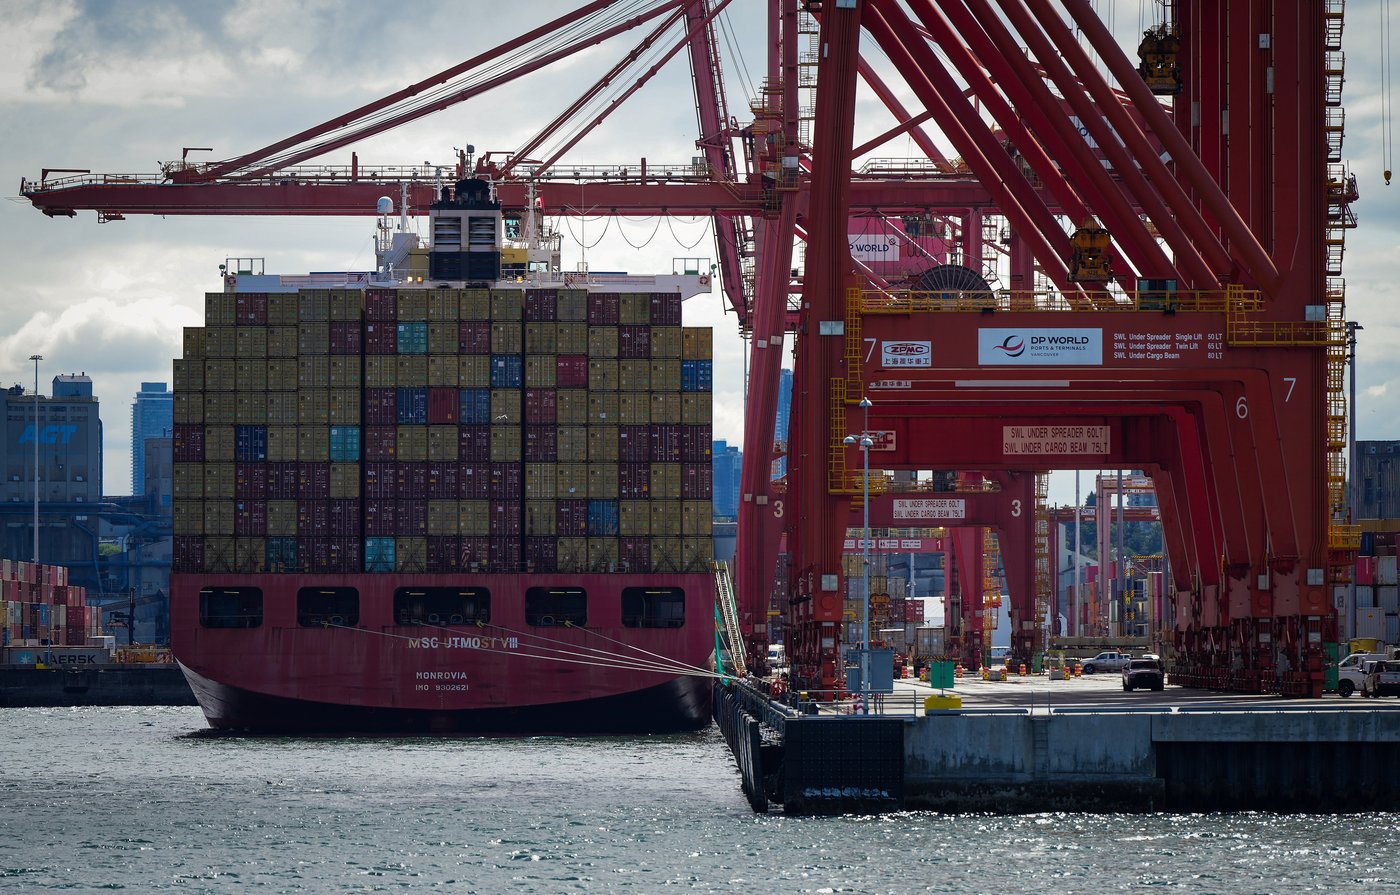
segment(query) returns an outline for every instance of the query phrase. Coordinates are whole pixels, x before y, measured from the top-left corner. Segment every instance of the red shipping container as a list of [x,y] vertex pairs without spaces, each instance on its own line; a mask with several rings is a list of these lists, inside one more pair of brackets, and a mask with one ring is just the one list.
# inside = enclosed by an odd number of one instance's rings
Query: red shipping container
[[589,294],[588,324],[598,326],[617,325],[619,321],[620,305],[620,296],[616,293],[593,293]]
[[682,324],[682,305],[680,293],[651,293],[651,325],[678,326]]
[[261,537],[266,535],[266,502],[259,500],[241,500],[235,502],[235,535],[242,537]]
[[712,449],[712,427],[708,425],[687,425],[682,427],[681,440],[681,461],[691,463],[703,463],[711,461]]
[[587,355],[559,355],[556,359],[556,388],[571,388],[580,389],[587,388],[588,380],[588,363],[589,359]]
[[427,495],[429,499],[458,499],[459,483],[459,469],[457,461],[449,462],[428,462],[427,467]]
[[551,537],[528,537],[525,542],[525,559],[527,572],[542,573],[556,572],[556,563],[557,545],[555,539]]
[[279,500],[297,499],[298,493],[299,470],[297,461],[274,461],[266,464],[267,470],[267,482],[266,495],[268,499]]
[[503,538],[491,537],[490,542],[490,553],[489,564],[492,571],[497,572],[511,572],[518,571],[521,565],[521,541],[517,538]]
[[490,526],[489,530],[492,537],[505,537],[518,539],[523,535],[521,505],[517,502],[506,502],[493,500],[489,506]]
[[365,292],[365,317],[366,321],[387,322],[397,322],[397,292],[393,290],[372,289]]
[[[172,546],[172,572],[198,572],[203,570],[204,560],[204,542],[202,536],[174,535]],[[73,626],[73,605],[71,603],[68,611],[70,630]]]
[[395,468],[395,495],[398,499],[423,500],[427,499],[427,481],[428,475],[426,462],[399,462]]
[[651,358],[651,327],[646,325],[621,325],[619,329],[619,357],[623,359],[632,359]]
[[490,557],[490,539],[486,537],[467,536],[461,538],[461,566],[463,570],[471,570],[475,566],[479,567],[488,562]]
[[204,462],[204,429],[203,425],[185,424],[173,424],[173,441],[172,448],[173,460],[177,462]]
[[487,355],[491,353],[491,323],[484,321],[464,321],[459,323],[459,353],[467,355]]
[[523,496],[523,482],[522,467],[520,463],[498,462],[490,463],[490,498],[494,500],[520,500]]
[[620,570],[624,572],[647,572],[651,571],[650,547],[651,539],[647,537],[621,537],[619,545],[619,554]]
[[674,424],[653,424],[649,427],[650,443],[650,462],[677,462],[681,461],[682,441],[681,426]]
[[397,501],[397,521],[394,534],[397,537],[422,537],[427,535],[427,503],[422,499],[408,500],[401,499]]
[[[359,572],[363,570],[361,547],[361,540],[357,537],[352,538],[336,538],[331,540],[329,544],[329,570],[334,572],[349,573]],[[351,620],[346,619],[346,624]]]
[[361,532],[360,513],[360,501],[348,499],[333,499],[328,501],[329,509],[329,530],[332,537],[345,537],[358,538]]
[[551,322],[556,320],[557,294],[555,290],[532,289],[526,291],[524,310],[524,319],[528,322]]
[[364,513],[364,536],[369,537],[394,537],[397,521],[396,500],[384,498],[368,498],[363,501]]
[[319,573],[331,571],[330,548],[328,541],[323,537],[298,537],[298,562],[308,572]]
[[311,538],[321,542],[329,537],[329,509],[328,502],[324,500],[303,500],[298,503],[298,535],[303,540]]
[[330,461],[303,462],[298,465],[298,485],[297,498],[303,500],[323,500],[329,498]]
[[397,353],[397,323],[390,321],[382,322],[369,322],[364,325],[363,346],[363,353],[369,355],[391,355]]
[[646,425],[624,425],[619,427],[619,459],[625,463],[643,463],[650,462],[651,456],[651,444],[650,427]]
[[524,446],[524,458],[526,462],[536,462],[551,463],[557,461],[557,429],[551,425],[544,426],[526,426],[524,432],[525,441]]
[[388,499],[394,497],[396,485],[395,479],[394,464],[383,462],[366,462],[363,466],[363,498],[374,500]]
[[242,326],[267,326],[267,308],[268,302],[266,293],[236,293],[236,324]]
[[366,426],[396,426],[398,422],[397,388],[365,388],[364,393],[364,421]]
[[378,461],[391,461],[396,458],[397,440],[397,427],[390,425],[371,425],[364,429],[365,460],[369,462]]
[[482,464],[489,463],[491,454],[490,425],[465,425],[459,427],[459,458],[467,464]]
[[641,463],[625,462],[619,465],[619,495],[621,499],[630,500],[643,500],[649,498],[650,490],[650,463]]
[[491,477],[489,463],[476,463],[464,462],[459,465],[459,498],[465,500],[483,500],[489,498]]
[[428,421],[430,425],[448,425],[457,423],[460,405],[459,392],[457,388],[440,387],[430,387],[428,391]]
[[241,499],[260,500],[266,499],[268,487],[268,471],[267,464],[254,462],[236,463],[235,470],[235,498]]
[[586,537],[588,530],[588,500],[558,500],[556,507],[556,536],[561,538],[568,537]]
[[429,536],[427,540],[427,572],[458,572],[461,568],[461,539],[455,536]]
[[357,322],[336,321],[329,324],[329,353],[333,355],[358,355],[362,354],[361,345],[361,325]]
[[1375,556],[1357,556],[1356,565],[1356,584],[1360,586],[1373,586],[1375,582],[1377,562]]
[[682,463],[681,488],[682,499],[689,500],[710,500],[713,495],[713,466],[707,462],[701,463]]
[[525,423],[536,425],[554,425],[557,418],[557,392],[552,389],[527,389],[525,393]]

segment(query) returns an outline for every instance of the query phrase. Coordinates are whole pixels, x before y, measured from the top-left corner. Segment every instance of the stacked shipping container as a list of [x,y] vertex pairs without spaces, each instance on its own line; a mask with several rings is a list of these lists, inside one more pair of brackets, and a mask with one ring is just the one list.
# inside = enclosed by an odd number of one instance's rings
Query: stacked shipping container
[[0,646],[89,646],[89,638],[100,635],[100,611],[87,606],[85,588],[67,584],[67,568],[6,559],[0,561]]
[[441,289],[420,288],[212,294],[206,296],[206,327],[186,329],[184,357],[175,362],[174,570],[212,572],[704,572],[711,558],[711,331],[682,327],[680,295],[673,293],[589,293],[583,290]]

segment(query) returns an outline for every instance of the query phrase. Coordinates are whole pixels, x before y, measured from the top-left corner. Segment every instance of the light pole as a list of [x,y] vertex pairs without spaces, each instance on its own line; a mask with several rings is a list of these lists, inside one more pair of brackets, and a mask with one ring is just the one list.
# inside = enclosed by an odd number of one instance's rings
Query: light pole
[[873,441],[869,434],[869,410],[872,404],[868,397],[863,397],[859,405],[865,412],[863,431],[859,437],[848,435],[842,442],[847,445],[859,445],[863,455],[863,567],[864,595],[862,603],[862,617],[863,637],[860,656],[862,713],[869,714],[870,679],[869,608],[871,596],[870,591],[870,534],[869,511],[869,454]]
[[[1357,332],[1363,329],[1362,324],[1349,320],[1346,324],[1349,368],[1349,395],[1348,408],[1350,418],[1348,428],[1348,524],[1354,526],[1358,524],[1359,514],[1357,481],[1358,471],[1356,444],[1356,364]],[[1349,639],[1355,632],[1357,614],[1356,599],[1356,576],[1353,575],[1348,591],[1349,605],[1344,621],[1343,634]]]
[[34,362],[35,370],[33,435],[34,451],[33,476],[33,563],[37,565],[39,561],[39,464],[40,412],[38,379],[39,375],[39,362],[43,359],[41,355],[35,354],[28,359]]

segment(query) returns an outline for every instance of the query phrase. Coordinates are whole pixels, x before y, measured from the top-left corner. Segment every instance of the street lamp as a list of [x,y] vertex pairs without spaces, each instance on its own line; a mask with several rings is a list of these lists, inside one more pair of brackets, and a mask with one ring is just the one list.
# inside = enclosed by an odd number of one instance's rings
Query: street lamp
[[862,602],[863,636],[860,656],[862,713],[869,714],[870,679],[869,642],[870,568],[869,475],[869,453],[874,441],[869,434],[869,410],[872,404],[868,397],[863,397],[859,405],[865,412],[864,428],[860,436],[848,435],[842,441],[848,446],[859,445],[863,455],[863,562],[864,596]]
[[39,362],[43,359],[41,355],[35,354],[28,359],[34,362],[35,369],[33,434],[34,452],[33,475],[33,563],[37,565],[39,561],[39,439],[40,435],[39,418],[40,411],[39,400]]

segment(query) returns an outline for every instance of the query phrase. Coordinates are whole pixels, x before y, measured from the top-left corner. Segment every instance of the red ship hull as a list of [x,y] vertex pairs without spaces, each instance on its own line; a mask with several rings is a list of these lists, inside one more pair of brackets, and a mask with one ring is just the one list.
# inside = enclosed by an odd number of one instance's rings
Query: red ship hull
[[[710,663],[714,648],[714,583],[708,574],[178,574],[172,575],[172,647],[212,728],[282,733],[657,733],[698,729],[709,723]],[[393,592],[405,588],[478,587],[491,592],[490,621],[480,624],[396,624]],[[587,621],[583,626],[527,625],[525,593],[531,587],[577,588],[587,593]],[[684,592],[684,618],[674,627],[624,625],[622,591],[633,587],[678,589]],[[202,616],[200,591],[210,588],[251,588],[261,592],[262,610],[255,626],[212,628]],[[308,625],[298,618],[298,592],[308,588],[354,588],[359,596],[355,623]]]

